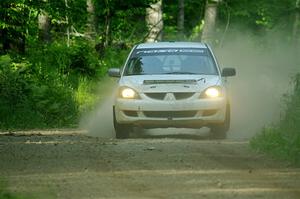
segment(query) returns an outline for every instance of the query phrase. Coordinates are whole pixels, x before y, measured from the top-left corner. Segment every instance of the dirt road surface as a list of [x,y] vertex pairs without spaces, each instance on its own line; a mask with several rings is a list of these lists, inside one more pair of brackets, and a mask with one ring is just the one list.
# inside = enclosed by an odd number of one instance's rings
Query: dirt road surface
[[283,199],[300,199],[300,170],[281,162],[273,160],[263,155],[254,152],[250,149],[247,141],[241,141],[227,140],[221,141],[192,136],[149,136],[126,140],[104,139],[88,136],[83,132],[69,131],[39,131],[13,134],[7,133],[0,134],[0,181],[7,184],[8,191],[28,195],[34,198],[85,199],[99,199],[104,198],[115,199],[188,198],[223,198],[254,199],[258,198]]

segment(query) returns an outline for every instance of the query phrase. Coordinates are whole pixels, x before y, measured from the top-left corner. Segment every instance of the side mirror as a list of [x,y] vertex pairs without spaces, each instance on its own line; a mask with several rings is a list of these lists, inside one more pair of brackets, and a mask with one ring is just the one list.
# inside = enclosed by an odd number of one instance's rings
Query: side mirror
[[121,76],[121,72],[119,68],[110,68],[108,71],[109,76],[114,77],[120,77]]
[[235,68],[223,68],[222,71],[221,76],[224,77],[235,76],[236,75],[236,71]]

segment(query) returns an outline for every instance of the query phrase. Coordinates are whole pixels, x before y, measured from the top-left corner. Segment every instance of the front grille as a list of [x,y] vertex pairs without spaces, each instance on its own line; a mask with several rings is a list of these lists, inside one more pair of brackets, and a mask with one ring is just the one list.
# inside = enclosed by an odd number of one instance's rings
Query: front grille
[[183,118],[194,117],[196,115],[197,111],[145,111],[143,112],[146,117],[155,118]]
[[166,93],[146,93],[144,94],[150,98],[159,100],[163,100],[165,97]]
[[[186,99],[191,97],[196,93],[190,92],[176,92],[171,94],[175,95],[174,96],[176,100],[181,100]],[[164,100],[164,99],[167,94],[168,93],[145,93],[146,96],[153,99],[160,100]]]
[[180,100],[189,98],[193,96],[195,94],[191,92],[183,92],[181,93],[173,93],[175,97],[176,100]]

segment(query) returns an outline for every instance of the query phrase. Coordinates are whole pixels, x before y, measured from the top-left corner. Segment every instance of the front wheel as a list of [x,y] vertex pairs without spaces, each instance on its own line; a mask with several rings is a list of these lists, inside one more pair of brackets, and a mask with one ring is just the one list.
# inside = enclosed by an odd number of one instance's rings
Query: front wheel
[[226,107],[225,119],[223,123],[215,125],[211,127],[211,133],[213,138],[218,139],[225,139],[226,137],[226,135],[230,127],[230,107],[229,103]]
[[119,139],[125,139],[129,137],[130,133],[132,130],[132,126],[127,124],[121,124],[117,122],[115,112],[115,107],[113,107],[113,122],[116,135],[116,138]]

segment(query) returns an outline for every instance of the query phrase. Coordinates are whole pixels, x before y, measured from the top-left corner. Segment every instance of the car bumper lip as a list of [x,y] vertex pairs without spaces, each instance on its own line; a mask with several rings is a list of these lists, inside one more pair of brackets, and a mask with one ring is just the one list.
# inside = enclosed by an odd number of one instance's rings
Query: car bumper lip
[[[225,117],[226,103],[227,103],[225,98],[219,98],[215,99],[208,99],[186,100],[179,100],[169,101],[159,100],[155,101],[151,100],[139,100],[117,99],[115,104],[116,118],[119,123],[124,123],[151,128],[176,127],[185,127],[189,128],[205,126],[206,125],[220,123],[224,121]],[[204,116],[203,112],[208,110],[215,110],[215,114]],[[153,113],[153,112],[157,115],[161,113],[165,115],[165,116],[150,116],[146,114],[148,111]],[[125,114],[126,111],[130,111],[136,113],[132,117]],[[180,113],[181,112],[195,112],[195,114],[190,115],[189,113],[186,115]],[[169,117],[168,115],[169,111],[171,113]],[[176,112],[174,117],[173,113]],[[177,113],[179,112],[179,116]]]

